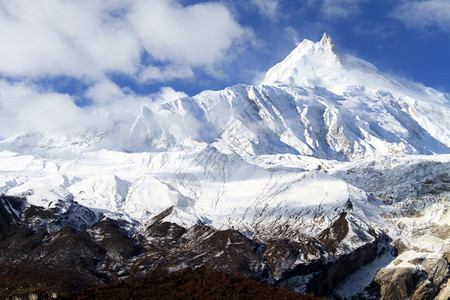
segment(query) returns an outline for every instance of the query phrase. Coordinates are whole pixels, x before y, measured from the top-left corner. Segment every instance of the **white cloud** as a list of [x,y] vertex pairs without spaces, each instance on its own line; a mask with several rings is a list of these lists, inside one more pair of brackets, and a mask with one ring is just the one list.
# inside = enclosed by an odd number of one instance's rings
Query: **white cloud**
[[30,76],[41,77],[47,75],[66,75],[76,77],[101,77],[105,72],[114,71],[130,73],[135,70],[139,57],[139,43],[130,26],[120,19],[111,19],[107,17],[111,12],[110,7],[105,7],[101,1],[65,1],[53,0],[39,1],[25,0],[23,1],[3,1],[1,5],[0,32],[0,72],[8,76]]
[[[96,129],[103,132],[114,131],[126,135],[138,117],[142,107],[152,103],[165,103],[179,98],[188,97],[185,93],[176,91],[169,87],[163,87],[159,92],[145,96],[141,96],[120,87],[108,80],[101,81],[88,89],[85,96],[93,101],[91,105],[82,107],[75,106],[74,100],[70,95],[46,91],[35,85],[20,83],[13,83],[0,79],[0,139],[28,132],[50,132],[69,136],[80,133],[89,129]],[[166,126],[171,126],[169,121]]]
[[279,15],[279,0],[251,0],[250,2],[257,7],[261,15],[265,16],[273,20],[277,20],[276,19]]
[[284,28],[284,33],[288,39],[292,40],[295,46],[300,42],[300,35],[298,31],[292,27],[289,26]]
[[37,131],[44,132],[48,131],[69,133],[73,131],[75,126],[77,130],[81,128],[86,128],[91,124],[87,113],[81,108],[76,106],[71,96],[52,92],[40,91],[38,87],[26,85],[22,83],[10,83],[0,79],[0,120],[0,137],[6,137],[25,132],[32,132]]
[[134,76],[149,64],[149,60],[141,61],[141,55],[146,51],[152,59],[159,61],[159,66],[153,66],[153,71],[163,63],[171,67],[164,66],[159,72],[153,72],[153,80],[169,79],[171,75],[177,77],[193,75],[189,72],[177,73],[171,71],[182,66],[187,70],[192,66],[209,67],[225,60],[229,57],[232,46],[247,38],[247,29],[243,28],[224,5],[217,3],[202,3],[184,7],[176,0],[138,0],[134,1],[78,0],[56,0],[36,1],[32,0],[12,1],[8,0],[0,2],[0,75],[12,77],[41,77],[49,75],[64,75],[79,78],[102,79],[109,73],[123,73]]
[[173,65],[167,65],[169,66],[157,67],[153,66],[149,66],[142,70],[140,75],[139,80],[143,82],[162,81],[167,81],[172,79],[183,78],[189,78],[195,76],[191,68],[187,66]]
[[109,80],[104,80],[99,82],[98,82],[87,90],[85,96],[93,101],[94,105],[103,105],[113,103],[126,97],[126,95],[122,89],[116,84]]
[[178,2],[171,0],[158,0],[148,1],[142,0],[136,2],[127,18],[133,25],[143,43],[145,48],[152,56],[163,61],[168,61],[180,64],[199,65],[211,64],[223,59],[226,55],[228,50],[236,40],[245,36],[245,30],[238,24],[225,6],[217,3],[202,3],[185,7],[181,6]]
[[359,13],[361,4],[369,0],[313,0],[309,0],[309,4],[313,6],[318,4],[320,10],[325,17],[338,19],[343,18],[347,18]]
[[160,103],[158,104],[164,103],[175,100],[175,99],[188,97],[188,95],[183,92],[181,92],[177,91],[170,87],[162,87],[159,92],[152,95],[150,96],[153,98],[152,103]]
[[253,75],[252,84],[257,85],[261,84],[265,77],[266,73],[267,72],[255,72]]
[[450,31],[450,1],[446,0],[428,0],[426,1],[407,1],[397,8],[392,14],[392,16],[404,22],[407,26],[423,28],[435,25],[446,31]]

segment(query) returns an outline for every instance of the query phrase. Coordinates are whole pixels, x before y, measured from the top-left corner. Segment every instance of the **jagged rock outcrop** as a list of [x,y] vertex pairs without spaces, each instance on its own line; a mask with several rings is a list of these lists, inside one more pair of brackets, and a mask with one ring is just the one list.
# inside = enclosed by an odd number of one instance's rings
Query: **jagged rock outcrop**
[[375,280],[381,287],[381,299],[409,299],[412,295],[416,289],[418,283],[422,281],[425,276],[424,276],[423,272],[419,272],[411,268],[395,268],[383,270],[377,273]]
[[449,264],[447,260],[443,258],[427,258],[421,265],[423,270],[427,273],[429,278],[431,279],[433,283],[439,286],[440,285],[448,278],[450,274],[449,271]]
[[411,297],[411,300],[431,300],[435,298],[439,290],[438,286],[432,282],[428,280],[425,280],[419,285]]
[[414,254],[414,252],[410,251],[403,254],[393,261],[390,266],[379,271],[376,276],[374,282],[379,285],[380,294],[382,299],[444,299],[448,296],[449,290],[447,285],[450,277],[449,270],[449,263],[446,259],[448,255],[448,246],[436,255],[431,255],[427,258],[420,257],[428,255],[426,253],[420,254],[415,258],[408,261],[407,263],[416,267],[403,267],[402,264],[404,264],[403,258],[408,256],[408,254]]

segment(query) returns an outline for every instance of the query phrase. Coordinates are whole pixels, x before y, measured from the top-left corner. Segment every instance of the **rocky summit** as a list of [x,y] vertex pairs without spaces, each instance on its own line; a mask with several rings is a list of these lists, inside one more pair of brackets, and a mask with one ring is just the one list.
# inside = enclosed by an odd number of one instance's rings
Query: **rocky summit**
[[193,97],[183,97],[165,101],[134,103],[119,115],[113,111],[91,112],[115,120],[109,125],[71,133],[27,132],[0,141],[0,295],[6,298],[31,296],[40,298],[97,296],[118,290],[131,292],[158,278],[201,278],[206,288],[205,274],[222,278],[223,282],[251,281],[261,289],[291,297],[291,292],[342,299],[448,299],[450,292],[449,204],[450,184],[450,95],[385,74],[369,63],[340,51],[327,34],[318,42],[303,40],[287,58],[270,69],[260,85],[236,85],[220,91],[205,91]]

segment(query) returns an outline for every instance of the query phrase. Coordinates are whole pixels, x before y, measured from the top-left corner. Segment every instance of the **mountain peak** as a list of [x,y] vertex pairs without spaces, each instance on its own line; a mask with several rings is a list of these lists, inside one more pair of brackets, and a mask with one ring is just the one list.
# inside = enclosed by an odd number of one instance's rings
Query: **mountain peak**
[[321,86],[327,88],[327,81],[334,74],[343,70],[342,58],[343,54],[339,50],[328,35],[324,32],[322,39],[316,43],[306,39],[301,42],[297,46],[284,60],[273,67],[267,72],[262,84],[269,85],[292,85],[310,87]]
[[324,32],[322,38],[319,43],[321,43],[323,45],[333,45],[331,38],[326,32]]
[[262,84],[267,85],[290,85],[304,87],[320,87],[325,88],[336,94],[341,94],[351,86],[363,86],[369,88],[376,83],[377,87],[380,79],[377,69],[369,63],[360,59],[342,53],[334,43],[328,34],[324,33],[320,41],[316,42],[305,39],[282,61],[273,67],[267,72]]
[[324,49],[328,49],[332,51],[331,52],[335,54],[337,58],[341,58],[340,57],[342,54],[340,50],[338,48],[333,42],[331,38],[328,34],[324,32],[324,33],[321,40],[320,39],[319,43]]

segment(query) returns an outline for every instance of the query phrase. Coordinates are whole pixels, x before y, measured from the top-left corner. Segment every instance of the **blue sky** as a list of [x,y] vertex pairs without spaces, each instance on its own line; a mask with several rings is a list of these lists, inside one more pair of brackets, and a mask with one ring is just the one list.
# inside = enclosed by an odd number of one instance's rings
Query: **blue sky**
[[[218,90],[237,83],[257,83],[269,68],[286,57],[302,39],[319,40],[326,31],[342,51],[371,62],[382,71],[419,82],[444,92],[450,92],[450,0],[307,0],[289,1],[285,0],[213,1],[165,0],[124,0],[120,1],[92,0],[5,0],[0,3],[0,116],[4,121],[0,128],[0,138],[25,130],[40,120],[53,117],[61,112],[76,116],[79,107],[97,107],[118,101],[122,103],[142,98],[149,100],[186,94],[192,96],[206,89]],[[53,106],[54,115],[47,114],[48,106]],[[46,116],[40,118],[33,116],[40,112]],[[34,111],[32,118],[26,111]]]

